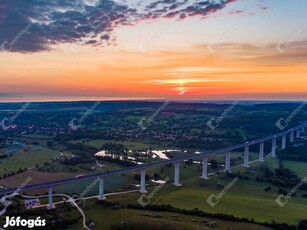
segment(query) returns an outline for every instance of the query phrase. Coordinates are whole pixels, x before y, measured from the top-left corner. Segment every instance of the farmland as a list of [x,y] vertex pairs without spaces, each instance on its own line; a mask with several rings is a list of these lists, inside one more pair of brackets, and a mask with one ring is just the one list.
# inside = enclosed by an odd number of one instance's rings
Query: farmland
[[35,166],[51,160],[52,159],[54,159],[60,155],[58,152],[50,150],[42,149],[38,149],[28,152],[20,152],[16,153],[9,157],[0,160],[0,175],[11,172],[14,172],[20,169],[20,168],[24,169],[25,168],[35,167]]
[[[247,141],[281,131],[275,125],[276,119],[286,114],[284,105],[257,105],[247,106],[239,105],[214,129],[207,127],[206,122],[212,117],[218,117],[226,109],[228,105],[188,104],[170,104],[143,131],[138,125],[139,120],[154,113],[160,103],[145,104],[151,108],[115,108],[104,111],[97,110],[93,115],[88,117],[75,131],[68,126],[71,118],[80,117],[87,104],[76,103],[76,107],[70,110],[58,108],[49,114],[44,107],[42,114],[39,109],[35,113],[28,111],[15,129],[4,133],[0,138],[0,148],[5,151],[13,147],[19,150],[0,159],[0,176],[6,176],[0,180],[0,187],[14,187],[19,186],[30,177],[30,184],[45,182],[87,174],[103,172],[124,167],[130,167],[136,163],[154,162],[196,153],[206,150],[215,149]],[[82,206],[88,220],[92,220],[96,225],[108,228],[123,222],[130,226],[137,224],[142,227],[144,221],[150,221],[157,227],[170,226],[174,229],[203,229],[208,222],[217,222],[216,229],[261,229],[265,230],[271,228],[256,224],[272,221],[294,225],[298,225],[299,221],[306,218],[306,191],[300,188],[284,207],[279,207],[275,200],[281,194],[291,190],[291,182],[304,178],[307,173],[307,164],[304,160],[306,141],[304,136],[291,145],[287,140],[287,150],[280,150],[281,140],[277,140],[277,158],[266,157],[264,162],[257,162],[259,155],[259,145],[251,146],[249,159],[252,163],[248,169],[243,167],[243,148],[231,152],[231,173],[225,175],[225,152],[208,157],[209,180],[200,179],[202,171],[201,159],[180,162],[180,188],[172,185],[174,178],[174,165],[170,164],[146,169],[146,190],[148,195],[159,186],[154,180],[167,180],[166,185],[162,186],[150,200],[148,210],[139,210],[137,199],[142,195],[138,192],[117,194],[120,192],[139,189],[140,178],[139,171],[104,177],[104,193],[114,193],[118,195],[107,196],[107,202],[116,203],[122,208],[114,209],[96,202],[96,198],[87,200]],[[55,194],[66,194],[74,197],[99,195],[97,180],[81,180],[73,183],[52,187]],[[213,195],[217,196],[220,192],[224,194],[216,205],[210,206],[207,199]],[[180,151],[170,151],[160,158],[150,150],[176,149]],[[112,157],[95,157],[96,152],[112,152]],[[181,210],[202,212],[208,216],[188,215]],[[267,141],[263,150],[267,156],[271,151],[271,142]],[[77,229],[81,227],[80,220],[75,219],[76,225],[69,225],[67,229]],[[240,179],[224,193],[224,188],[232,182],[236,176]],[[25,192],[29,194],[46,194],[46,189]],[[150,209],[150,205],[157,207],[173,207],[165,211]],[[298,124],[304,117],[298,114],[291,125]],[[278,172],[287,173],[292,177],[277,177]],[[24,143],[23,147],[13,146],[15,142]],[[225,216],[213,217],[217,212]],[[237,221],[225,220],[230,216]],[[28,147],[36,150],[22,151]],[[32,122],[37,122],[38,126],[31,126]],[[48,199],[43,197],[42,202],[46,203]],[[304,159],[296,162],[292,159]],[[71,218],[64,215],[66,221]],[[273,113],[270,108],[275,108]],[[101,216],[108,217],[104,220]],[[290,159],[286,157],[292,154]],[[243,222],[240,218],[245,218]]]

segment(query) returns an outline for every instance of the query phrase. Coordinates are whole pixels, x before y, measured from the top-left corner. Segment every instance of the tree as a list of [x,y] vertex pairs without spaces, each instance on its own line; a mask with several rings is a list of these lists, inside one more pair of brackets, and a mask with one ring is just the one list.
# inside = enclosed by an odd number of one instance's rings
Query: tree
[[211,161],[210,159],[211,168],[216,169],[218,168],[218,162],[216,160],[212,159]]
[[110,154],[114,155],[123,156],[124,159],[126,160],[128,157],[128,150],[123,144],[117,143],[110,142],[103,144],[101,148],[102,149],[107,150]]
[[298,225],[298,230],[302,230],[307,229],[307,219],[305,220],[301,220]]
[[47,141],[47,147],[52,148],[53,146],[53,142],[51,141]]
[[271,190],[271,187],[269,186],[264,189],[266,192],[267,192]]

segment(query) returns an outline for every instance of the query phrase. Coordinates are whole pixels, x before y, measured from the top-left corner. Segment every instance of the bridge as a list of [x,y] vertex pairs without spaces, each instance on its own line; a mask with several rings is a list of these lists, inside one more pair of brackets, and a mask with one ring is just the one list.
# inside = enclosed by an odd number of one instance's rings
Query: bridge
[[289,135],[289,141],[294,143],[294,137],[299,138],[301,132],[305,132],[305,128],[307,125],[307,121],[299,125],[290,129],[277,134],[228,147],[212,150],[205,151],[198,154],[191,154],[184,156],[162,161],[139,165],[131,167],[118,169],[99,173],[85,175],[81,178],[69,178],[47,182],[19,187],[0,190],[0,195],[13,194],[17,194],[21,192],[37,189],[48,188],[49,200],[48,207],[49,209],[53,208],[53,195],[52,188],[59,185],[71,183],[82,180],[93,179],[99,178],[99,199],[105,199],[104,192],[104,178],[109,176],[131,172],[140,172],[140,193],[146,193],[146,186],[145,181],[146,169],[153,167],[169,164],[175,164],[174,181],[173,186],[181,186],[179,179],[180,171],[180,162],[193,159],[202,159],[202,173],[201,178],[208,179],[208,175],[207,162],[210,155],[220,154],[222,153],[226,154],[225,161],[225,172],[230,171],[231,163],[230,161],[231,157],[231,151],[244,148],[244,156],[243,167],[249,167],[249,150],[250,146],[259,144],[259,161],[264,161],[264,146],[265,142],[270,141],[272,147],[270,155],[272,158],[276,157],[276,143],[278,138],[281,138],[281,149],[286,149],[287,135]]

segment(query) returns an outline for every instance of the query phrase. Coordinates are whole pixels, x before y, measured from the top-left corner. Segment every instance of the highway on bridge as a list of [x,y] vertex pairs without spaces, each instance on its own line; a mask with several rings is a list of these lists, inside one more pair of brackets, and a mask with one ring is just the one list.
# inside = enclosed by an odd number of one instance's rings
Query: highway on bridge
[[70,178],[41,183],[37,184],[29,185],[23,187],[19,187],[0,190],[0,195],[10,194],[17,191],[19,193],[25,191],[44,188],[48,188],[64,184],[72,183],[77,181],[91,179],[95,179],[98,177],[105,177],[118,174],[121,174],[134,171],[140,171],[149,168],[164,165],[197,158],[203,158],[201,157],[222,153],[224,153],[249,146],[265,142],[276,138],[281,137],[290,133],[301,129],[307,126],[307,121],[299,125],[290,129],[277,134],[254,140],[248,142],[227,147],[214,150],[210,150],[202,152],[198,154],[192,154],[185,156],[162,161],[145,164],[124,168],[92,174],[85,175],[81,178]]

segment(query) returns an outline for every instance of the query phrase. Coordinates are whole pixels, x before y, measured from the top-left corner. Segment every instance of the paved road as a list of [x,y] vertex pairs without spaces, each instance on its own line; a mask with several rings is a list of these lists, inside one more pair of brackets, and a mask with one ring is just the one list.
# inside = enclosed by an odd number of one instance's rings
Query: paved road
[[[67,199],[66,202],[68,201],[69,202],[78,209],[83,218],[83,228],[90,230],[87,226],[86,223],[86,217],[84,211],[80,208],[78,204],[82,200],[95,199],[99,199],[99,195],[95,196],[93,196],[78,198],[75,199],[65,194],[53,194],[53,197],[64,197]],[[129,193],[139,192],[139,190],[129,190],[127,191],[112,193],[105,194],[106,198],[108,196],[124,194]],[[36,195],[36,196],[20,195],[24,198],[30,199],[33,198],[46,198],[49,196],[47,195]],[[208,176],[216,176],[217,174],[217,172],[224,172],[224,170],[220,170],[216,172],[209,173]],[[35,208],[47,207],[49,204],[45,205],[36,206]],[[53,205],[64,203],[64,201],[60,201],[58,202],[54,202]],[[233,169],[239,167],[241,167],[241,165],[237,165],[230,168]],[[249,164],[259,161],[260,160],[253,160],[255,161],[250,161]],[[3,212],[0,216],[6,212],[6,208],[1,211]],[[270,152],[266,157],[270,156],[271,154]],[[2,197],[1,200],[3,200],[6,198]],[[79,202],[78,203],[75,201],[78,201],[79,199]]]
[[167,160],[145,164],[129,167],[117,169],[111,171],[107,171],[99,173],[91,174],[86,175],[81,178],[70,178],[41,183],[40,184],[28,185],[21,188],[13,188],[0,190],[0,195],[8,194],[12,193],[18,189],[20,190],[20,192],[29,190],[52,187],[59,185],[71,183],[75,182],[79,180],[94,179],[98,177],[103,177],[135,171],[145,170],[145,169],[149,168],[182,161],[191,159],[200,158],[204,156],[222,153],[235,150],[244,148],[245,146],[249,146],[257,144],[277,138],[295,131],[307,126],[307,121],[293,128],[274,135],[269,136],[248,142],[214,150],[205,151],[198,154],[191,154],[187,156],[184,156]]
[[[75,199],[68,195],[64,194],[53,194],[53,197],[63,197],[67,199],[66,202],[69,202],[78,209],[83,218],[83,228],[90,230],[87,226],[86,223],[86,217],[84,211],[81,209],[76,201],[79,200],[86,200],[90,199],[99,198],[99,196],[93,196],[80,198]],[[105,194],[105,196],[110,196],[123,194],[137,192],[140,190],[130,190],[128,191],[112,193]],[[27,199],[40,198],[48,198],[48,195],[39,195],[35,196],[21,195],[22,197]],[[50,204],[46,204],[44,205],[36,206],[35,208],[47,207]],[[58,202],[54,202],[53,205],[64,203],[64,201],[60,201]]]
[[[72,204],[72,206],[75,206],[78,210],[82,216],[83,218],[83,228],[90,230],[87,226],[86,223],[86,217],[83,211],[78,205],[75,200],[71,196],[64,194],[53,194],[53,197],[64,197],[68,200],[65,201],[68,202]],[[48,197],[48,195],[34,196],[32,196],[20,195],[24,198],[30,199],[35,198],[43,198]],[[61,202],[57,202],[53,203],[53,205],[57,204],[64,203],[64,201],[59,201]],[[49,204],[45,205],[42,205],[42,207],[45,207],[49,205]],[[38,208],[40,207],[35,207]]]

